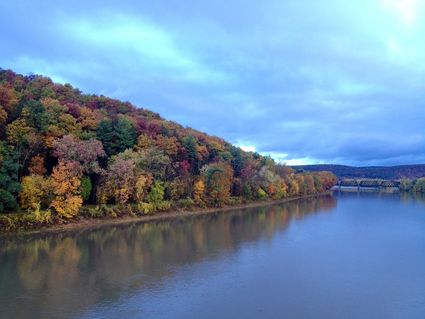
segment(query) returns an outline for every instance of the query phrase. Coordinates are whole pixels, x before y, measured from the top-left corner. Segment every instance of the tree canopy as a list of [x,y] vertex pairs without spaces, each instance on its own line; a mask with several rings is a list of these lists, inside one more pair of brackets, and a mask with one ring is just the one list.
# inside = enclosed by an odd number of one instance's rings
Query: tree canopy
[[294,196],[320,193],[330,189],[336,180],[335,176],[328,172],[298,173],[288,167],[256,153],[246,152],[218,137],[212,136],[161,118],[158,114],[131,104],[102,96],[84,94],[70,85],[57,84],[42,76],[23,76],[8,70],[0,70],[0,212],[50,210],[54,216],[66,219],[79,215],[84,204],[107,205],[134,205],[142,213],[165,209],[171,206],[223,206],[250,200],[277,199]]

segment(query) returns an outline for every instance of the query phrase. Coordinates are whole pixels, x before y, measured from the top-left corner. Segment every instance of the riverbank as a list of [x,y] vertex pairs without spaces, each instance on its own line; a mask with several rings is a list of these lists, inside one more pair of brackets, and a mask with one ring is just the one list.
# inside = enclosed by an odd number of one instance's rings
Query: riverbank
[[328,191],[324,193],[304,196],[293,197],[277,200],[258,201],[235,205],[230,205],[221,207],[205,208],[200,208],[188,210],[172,210],[164,212],[160,212],[144,215],[132,215],[128,214],[116,217],[107,216],[100,218],[79,217],[79,218],[63,221],[63,224],[54,224],[42,225],[38,228],[28,229],[18,229],[5,232],[0,227],[0,237],[19,235],[28,235],[48,233],[57,233],[93,229],[110,226],[128,224],[137,222],[150,222],[177,218],[181,218],[200,215],[216,213],[223,213],[232,210],[256,207],[265,206],[276,205],[296,200],[308,198],[314,198],[329,195],[333,192]]

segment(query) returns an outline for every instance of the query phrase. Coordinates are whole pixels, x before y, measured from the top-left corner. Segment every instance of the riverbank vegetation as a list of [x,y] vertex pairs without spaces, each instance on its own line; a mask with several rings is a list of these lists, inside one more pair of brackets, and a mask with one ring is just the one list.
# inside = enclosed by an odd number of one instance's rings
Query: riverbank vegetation
[[116,217],[125,214],[148,214],[171,209],[217,207],[240,204],[253,201],[281,199],[292,196],[301,196],[322,193],[330,189],[336,183],[336,177],[329,172],[296,173],[291,169],[257,153],[246,152],[221,139],[163,119],[157,114],[142,108],[137,108],[131,104],[102,96],[86,95],[68,84],[64,85],[54,83],[48,78],[40,76],[22,76],[8,70],[0,70],[0,230],[5,231],[61,223],[80,218]]
[[400,191],[413,193],[420,194],[424,194],[425,196],[425,178],[420,178],[416,179],[405,179],[401,180],[400,185]]

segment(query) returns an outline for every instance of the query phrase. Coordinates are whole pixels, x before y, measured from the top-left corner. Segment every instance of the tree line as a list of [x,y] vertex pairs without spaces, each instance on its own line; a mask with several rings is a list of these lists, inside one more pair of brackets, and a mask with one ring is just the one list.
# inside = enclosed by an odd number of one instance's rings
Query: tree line
[[425,194],[425,178],[420,178],[416,179],[402,179],[400,182],[400,191],[413,193],[420,194]]
[[110,207],[120,207],[137,214],[145,214],[177,207],[216,207],[266,199],[281,199],[286,197],[321,193],[330,189],[336,183],[336,177],[329,172],[297,173],[288,166],[276,163],[272,159],[253,152],[246,152],[218,137],[212,136],[161,118],[158,114],[125,102],[101,96],[83,94],[69,84],[63,85],[54,83],[48,78],[36,75],[24,76],[9,70],[0,70],[0,213],[17,212],[29,220],[39,223],[49,223],[53,220],[66,220],[83,214],[94,217],[118,213]]

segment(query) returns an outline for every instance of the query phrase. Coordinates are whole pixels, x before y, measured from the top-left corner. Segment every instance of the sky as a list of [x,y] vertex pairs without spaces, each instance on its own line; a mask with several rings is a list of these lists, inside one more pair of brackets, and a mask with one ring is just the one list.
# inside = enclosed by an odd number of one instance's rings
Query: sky
[[425,163],[425,0],[266,0],[260,1],[224,0],[82,1],[37,1],[1,0],[0,5],[0,67],[24,74],[41,74],[61,83],[69,83],[87,93],[100,94],[124,100],[159,113],[165,118],[223,138],[247,150],[256,151],[288,164],[332,163],[362,166]]

